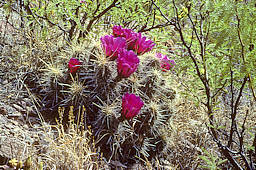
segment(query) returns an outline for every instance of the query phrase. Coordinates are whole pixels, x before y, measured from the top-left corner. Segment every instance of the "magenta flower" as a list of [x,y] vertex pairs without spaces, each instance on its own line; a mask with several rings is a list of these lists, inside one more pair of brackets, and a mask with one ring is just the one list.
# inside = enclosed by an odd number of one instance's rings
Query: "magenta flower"
[[112,28],[113,32],[113,35],[116,37],[122,37],[126,39],[126,44],[127,42],[128,49],[132,49],[134,46],[137,39],[137,34],[139,34],[134,32],[130,29],[125,29],[121,27],[123,26],[113,26]]
[[113,35],[116,37],[125,37],[125,30],[128,30],[121,27],[123,26],[118,26],[116,25],[112,27]]
[[114,26],[112,27],[113,33],[113,35],[116,37],[122,37],[126,38],[126,39],[130,37],[132,33],[133,35],[134,32],[130,29],[125,29],[121,27],[123,26]]
[[109,57],[109,59],[113,61],[114,60],[117,58],[119,53],[121,49],[126,48],[126,40],[124,38],[120,37],[118,37],[116,38],[111,35],[107,35],[105,36],[100,38],[100,39],[102,43],[102,47],[107,57]]
[[145,36],[142,37],[141,33],[138,33],[137,35],[137,39],[135,43],[135,46],[133,47],[136,52],[138,55],[142,55],[147,52],[151,51],[152,49],[155,45],[153,41],[149,40],[147,40]]
[[160,53],[156,53],[156,57],[160,60],[160,66],[162,69],[162,71],[166,72],[166,71],[171,69],[172,68],[176,65],[175,61],[168,58],[167,56]]
[[142,100],[137,96],[133,94],[126,93],[122,98],[122,113],[121,111],[122,116],[126,118],[126,119],[130,119],[134,117],[139,114],[140,109],[141,109],[144,104]]
[[131,50],[128,51],[124,49],[122,50],[121,50],[118,56],[117,63],[117,67],[118,75],[121,77],[126,78],[130,76],[133,72],[135,72],[139,64],[139,59],[135,53]]
[[113,35],[116,37],[123,37],[126,39],[128,50],[133,50],[139,55],[141,55],[151,50],[152,50],[153,46],[155,46],[154,42],[150,40],[147,40],[144,36],[142,37],[141,33],[137,33],[130,29],[125,29],[121,27],[123,26],[115,26],[111,29],[113,30]]
[[75,58],[71,58],[68,64],[68,65],[70,72],[70,73],[74,73],[79,69],[81,64],[82,64],[79,60]]

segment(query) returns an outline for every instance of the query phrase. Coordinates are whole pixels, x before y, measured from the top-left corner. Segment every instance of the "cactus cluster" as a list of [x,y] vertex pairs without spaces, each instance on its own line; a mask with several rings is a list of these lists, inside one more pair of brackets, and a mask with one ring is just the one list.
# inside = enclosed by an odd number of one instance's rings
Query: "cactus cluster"
[[119,160],[122,164],[134,163],[140,158],[153,159],[164,147],[164,141],[161,135],[160,131],[166,124],[171,115],[170,103],[174,98],[175,94],[170,85],[170,75],[176,63],[161,53],[153,54],[152,49],[155,45],[154,42],[148,39],[140,33],[137,33],[130,29],[126,29],[119,26],[112,27],[113,35],[107,35],[103,36],[98,40],[102,43],[100,47],[94,47],[86,51],[82,58],[78,51],[69,58],[60,58],[67,63],[66,71],[63,65],[57,63],[53,64],[44,62],[45,66],[41,74],[44,75],[44,79],[39,79],[36,84],[40,90],[36,93],[40,100],[40,110],[45,117],[53,117],[57,112],[59,106],[66,107],[72,106],[75,119],[80,107],[84,106],[86,110],[83,121],[86,127],[91,126],[95,137],[96,145],[107,161]]

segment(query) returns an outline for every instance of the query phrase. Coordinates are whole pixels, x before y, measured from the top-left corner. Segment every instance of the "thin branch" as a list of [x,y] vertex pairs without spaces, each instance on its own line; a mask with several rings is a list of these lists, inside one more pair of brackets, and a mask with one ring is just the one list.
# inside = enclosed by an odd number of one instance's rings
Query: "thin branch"
[[155,4],[154,0],[152,0],[153,5],[158,9],[161,14],[161,16],[163,16],[165,20],[166,20],[172,25],[176,25],[176,22],[174,21],[169,20],[169,18],[165,16],[159,7]]
[[246,76],[243,81],[243,83],[239,91],[239,93],[234,107],[234,111],[235,117],[237,113],[237,109],[242,95],[243,90],[247,81],[248,81],[248,77]]
[[88,34],[91,29],[92,26],[94,22],[105,14],[112,8],[116,6],[116,2],[118,2],[118,0],[114,0],[108,7],[99,14],[97,16],[93,17],[94,18],[90,20],[88,25],[87,26],[85,34]]
[[101,4],[100,5],[99,0],[97,0],[97,5],[96,9],[93,13],[93,15],[97,15],[95,14],[97,13],[99,9]]
[[256,132],[255,134],[253,144],[254,150],[255,154],[254,152],[256,158]]
[[[75,32],[75,27],[76,29],[77,23],[72,19],[70,19],[69,22],[71,23],[71,27],[69,31],[68,30],[69,35],[69,39],[72,40],[74,32]],[[75,16],[78,16],[80,6],[78,6],[75,11],[76,11],[75,14]]]
[[242,128],[239,139],[240,143],[240,151],[242,151],[243,143],[243,139],[245,130],[245,126],[246,120],[248,116],[249,112],[249,110],[247,110],[246,113],[242,126]]
[[251,78],[251,74],[248,74],[249,80],[249,86],[252,92],[253,97],[256,103],[256,96],[253,86],[252,79]]
[[[230,105],[231,109],[231,126],[229,138],[228,145],[226,146],[231,147],[233,146],[231,146],[233,139],[234,128],[235,124],[234,126],[235,123],[234,120],[235,122],[234,109],[234,104],[233,106],[234,102],[234,96],[233,81],[233,71],[231,67],[230,66],[230,71],[231,83],[230,81],[231,85],[231,101]],[[230,61],[231,63],[231,58]]]
[[37,19],[32,11],[30,7],[30,5],[29,0],[27,5],[24,5],[25,10],[26,10],[29,15],[33,15],[32,16],[39,25],[42,26],[42,25]]
[[45,17],[38,15],[35,11],[34,15],[35,15],[39,18],[46,20],[47,22],[53,26],[57,26],[59,29],[65,33],[67,33],[67,31],[58,24],[57,24],[53,22],[46,16]]
[[155,26],[153,26],[149,28],[142,28],[137,32],[145,32],[155,29],[161,28],[172,25],[172,24],[168,22],[164,24],[159,24]]
[[246,157],[243,153],[244,152],[244,148],[243,145],[244,147],[243,139],[244,141],[244,136],[245,126],[246,120],[249,113],[249,110],[247,110],[246,113],[242,126],[242,130],[239,136],[240,147],[239,151],[240,149],[240,154],[246,165],[247,169],[248,169],[252,170],[253,168],[250,164]]
[[227,78],[220,88],[218,88],[218,90],[214,93],[216,94],[213,94],[212,98],[214,98],[225,86],[227,82]]
[[[234,167],[235,169],[239,170],[243,170],[243,169],[236,160],[231,154],[232,152],[232,154],[236,154],[239,152],[235,152],[231,150],[231,149],[226,146],[222,145],[220,141],[218,139],[214,138],[213,139],[217,144],[220,149],[221,152],[228,160]],[[215,135],[213,134],[212,134],[213,136]],[[210,132],[212,132],[211,130]]]

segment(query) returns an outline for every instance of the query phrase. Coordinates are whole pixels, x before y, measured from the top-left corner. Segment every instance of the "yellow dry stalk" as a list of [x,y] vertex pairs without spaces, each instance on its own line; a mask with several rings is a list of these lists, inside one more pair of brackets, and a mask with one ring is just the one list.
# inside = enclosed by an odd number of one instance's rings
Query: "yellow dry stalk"
[[70,125],[69,123],[70,127],[71,127],[71,126],[74,122],[74,113],[73,112],[74,106],[70,106],[69,114],[68,117],[69,121]]
[[96,153],[96,147],[95,138],[96,137],[92,136],[92,141],[93,149],[93,153]]
[[23,163],[20,159],[20,161],[18,161],[16,168],[17,169],[21,169],[23,167]]
[[11,167],[16,167],[18,164],[18,160],[14,158],[10,160],[9,163]]
[[86,109],[84,105],[81,107],[83,107],[82,112],[80,118],[81,116],[80,123],[80,127],[82,127],[82,132],[84,130],[84,126],[83,119],[84,121],[84,116],[86,113]]
[[58,107],[58,110],[60,123],[61,125],[63,121],[63,117],[65,109],[64,107]]
[[32,159],[30,155],[26,160],[24,164],[24,169],[28,169],[29,170],[31,168],[32,164]]
[[92,132],[90,124],[87,128],[88,128],[89,137],[90,136],[92,136]]
[[82,110],[80,106],[79,108],[77,118],[76,130],[77,134],[83,134],[84,132],[84,128],[85,130],[84,125],[84,115],[86,111],[86,109],[84,105],[82,106]]
[[43,162],[40,162],[38,168],[38,170],[43,170]]

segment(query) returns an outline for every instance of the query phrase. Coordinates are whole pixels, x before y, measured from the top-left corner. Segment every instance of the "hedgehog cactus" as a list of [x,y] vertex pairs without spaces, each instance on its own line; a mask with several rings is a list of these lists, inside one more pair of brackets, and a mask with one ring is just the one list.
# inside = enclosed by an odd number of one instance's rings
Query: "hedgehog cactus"
[[[46,93],[42,94],[38,94],[42,99],[42,109],[51,105],[49,109],[57,112],[58,106],[74,107],[74,115],[83,104],[86,109],[86,114],[85,118],[86,126],[90,125],[96,138],[97,146],[100,147],[104,157],[109,160],[118,160],[125,164],[129,161],[133,162],[136,160],[135,156],[144,156],[152,160],[156,153],[161,151],[164,146],[160,131],[170,117],[169,103],[171,102],[174,93],[171,88],[167,85],[170,77],[162,75],[162,71],[156,66],[160,65],[164,69],[168,70],[173,66],[163,65],[171,60],[157,53],[158,60],[153,56],[144,54],[152,50],[155,45],[151,40],[146,39],[141,33],[137,33],[130,29],[125,29],[120,26],[113,26],[113,36],[107,35],[100,38],[101,43],[101,47],[93,47],[90,51],[90,53],[80,54],[79,59],[84,56],[83,65],[78,59],[72,58],[69,60],[65,77],[57,81],[54,86],[48,86],[48,88],[54,88],[54,92],[50,95]],[[49,80],[51,82],[46,85],[54,83]]]

